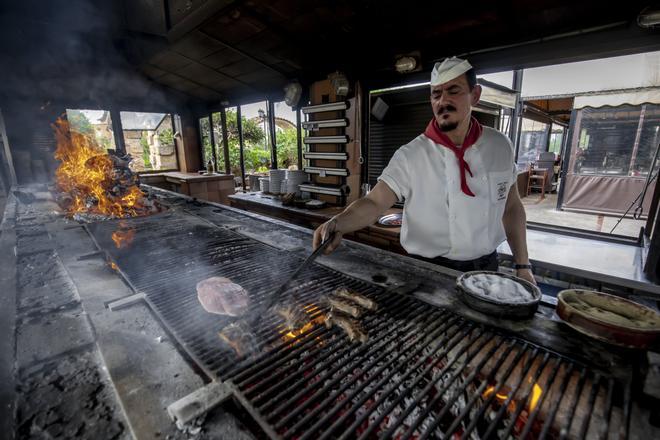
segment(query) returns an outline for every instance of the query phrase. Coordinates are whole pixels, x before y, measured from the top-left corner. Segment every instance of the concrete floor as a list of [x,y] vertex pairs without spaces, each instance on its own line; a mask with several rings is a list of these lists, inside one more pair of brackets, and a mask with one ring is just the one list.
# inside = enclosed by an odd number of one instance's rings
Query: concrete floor
[[[618,220],[618,216],[610,216],[586,213],[563,211],[556,210],[557,202],[557,194],[546,194],[543,200],[539,193],[533,193],[522,199],[526,212],[528,221],[546,224],[569,227],[607,233],[611,233],[610,232]],[[624,218],[614,231],[615,235],[623,235],[633,237],[638,237],[640,228],[645,225],[646,220],[635,220],[631,218]]]

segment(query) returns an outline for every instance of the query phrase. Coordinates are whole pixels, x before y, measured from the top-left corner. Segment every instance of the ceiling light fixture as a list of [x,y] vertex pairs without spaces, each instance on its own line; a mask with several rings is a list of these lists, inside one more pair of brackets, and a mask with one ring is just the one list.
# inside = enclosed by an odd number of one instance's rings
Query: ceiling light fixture
[[640,27],[647,28],[651,28],[660,25],[660,9],[651,9],[649,6],[639,13],[637,19],[637,23]]

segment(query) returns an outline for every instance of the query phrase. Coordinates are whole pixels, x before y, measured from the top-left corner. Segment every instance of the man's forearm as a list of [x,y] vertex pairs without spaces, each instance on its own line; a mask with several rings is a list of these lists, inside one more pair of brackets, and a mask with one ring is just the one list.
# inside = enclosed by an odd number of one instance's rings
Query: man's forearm
[[502,220],[508,243],[513,255],[514,262],[520,264],[527,264],[529,260],[528,255],[526,236],[526,215],[522,203],[518,202],[506,212]]
[[340,214],[335,217],[337,230],[345,234],[359,230],[374,223],[382,213],[380,208],[375,202],[368,198],[361,198],[350,205]]

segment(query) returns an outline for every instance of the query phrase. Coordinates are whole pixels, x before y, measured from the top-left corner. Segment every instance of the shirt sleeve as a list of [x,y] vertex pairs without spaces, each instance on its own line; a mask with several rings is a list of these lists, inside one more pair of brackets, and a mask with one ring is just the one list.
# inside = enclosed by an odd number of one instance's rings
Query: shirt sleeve
[[399,202],[403,202],[404,199],[408,197],[410,186],[410,175],[408,171],[408,162],[401,148],[400,147],[394,154],[387,166],[377,180],[386,183],[391,190],[395,193]]

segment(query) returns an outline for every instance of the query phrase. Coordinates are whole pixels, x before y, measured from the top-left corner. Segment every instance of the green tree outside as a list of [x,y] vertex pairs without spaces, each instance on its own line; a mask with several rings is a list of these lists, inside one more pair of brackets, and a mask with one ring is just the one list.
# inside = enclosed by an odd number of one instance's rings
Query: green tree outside
[[78,132],[84,135],[93,136],[94,134],[94,130],[88,118],[81,111],[77,110],[67,110],[67,118],[69,123],[70,129]]

